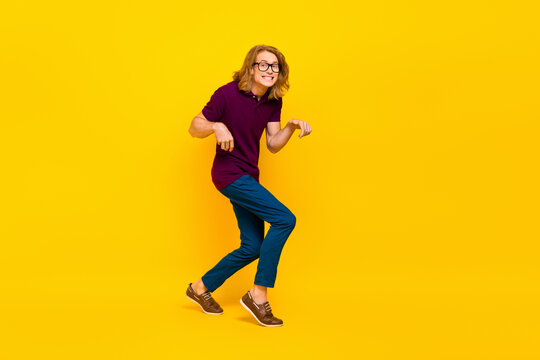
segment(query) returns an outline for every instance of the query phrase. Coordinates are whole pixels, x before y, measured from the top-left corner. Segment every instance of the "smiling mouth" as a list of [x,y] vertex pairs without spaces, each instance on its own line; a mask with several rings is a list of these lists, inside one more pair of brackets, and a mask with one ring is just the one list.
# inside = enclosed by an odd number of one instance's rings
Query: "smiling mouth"
[[273,77],[266,76],[262,76],[263,79],[272,80],[273,80]]

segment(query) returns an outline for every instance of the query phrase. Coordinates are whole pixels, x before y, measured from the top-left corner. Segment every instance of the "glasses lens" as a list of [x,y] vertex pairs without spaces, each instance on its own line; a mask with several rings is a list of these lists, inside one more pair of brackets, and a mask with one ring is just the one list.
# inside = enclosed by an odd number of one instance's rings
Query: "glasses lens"
[[280,67],[279,69],[279,64],[273,64],[272,67],[273,72],[277,73],[278,71],[279,73]]
[[266,71],[268,68],[268,64],[263,62],[259,63],[258,67],[260,71]]

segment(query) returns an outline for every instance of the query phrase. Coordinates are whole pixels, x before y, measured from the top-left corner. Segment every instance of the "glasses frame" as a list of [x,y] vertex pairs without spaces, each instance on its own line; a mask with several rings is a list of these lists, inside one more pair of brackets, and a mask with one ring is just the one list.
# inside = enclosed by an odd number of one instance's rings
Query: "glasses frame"
[[[252,65],[252,66],[257,65],[259,70],[265,72],[263,71],[267,71],[269,67],[273,70],[271,71],[278,74],[281,70],[281,68],[280,64],[271,64],[264,62],[265,63],[258,62],[254,62]],[[274,66],[276,66],[278,67],[278,71],[276,71],[274,70]],[[261,67],[261,63],[263,67],[264,66],[266,65],[266,68],[263,70]]]

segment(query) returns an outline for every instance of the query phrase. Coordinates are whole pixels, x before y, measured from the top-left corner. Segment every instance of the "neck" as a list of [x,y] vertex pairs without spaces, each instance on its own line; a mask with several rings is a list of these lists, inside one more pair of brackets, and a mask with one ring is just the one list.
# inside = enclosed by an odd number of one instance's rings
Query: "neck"
[[259,97],[263,96],[266,92],[268,89],[269,88],[256,83],[255,83],[252,85],[251,92]]

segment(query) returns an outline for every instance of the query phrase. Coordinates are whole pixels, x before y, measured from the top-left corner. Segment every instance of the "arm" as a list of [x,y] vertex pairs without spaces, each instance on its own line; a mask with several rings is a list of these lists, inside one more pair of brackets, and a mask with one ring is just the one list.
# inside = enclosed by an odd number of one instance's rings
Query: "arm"
[[207,120],[202,113],[197,114],[192,121],[188,131],[192,137],[204,138],[210,135],[215,132],[215,127],[217,123]]
[[280,129],[280,122],[268,122],[266,130],[267,147],[271,153],[276,153],[280,150],[285,146],[296,129],[302,129],[301,134],[298,136],[301,138],[311,133],[311,128],[307,122],[295,119],[291,119],[283,129]]
[[266,133],[267,147],[271,153],[277,153],[281,148],[285,146],[294,132],[295,129],[291,128],[288,123],[283,129],[280,129],[280,122],[268,122],[267,124]]
[[208,136],[213,133],[215,133],[217,144],[220,145],[221,149],[226,150],[232,152],[234,148],[234,140],[232,135],[224,123],[220,122],[215,122],[207,120],[202,112],[193,119],[188,131],[193,137],[204,138]]

